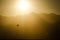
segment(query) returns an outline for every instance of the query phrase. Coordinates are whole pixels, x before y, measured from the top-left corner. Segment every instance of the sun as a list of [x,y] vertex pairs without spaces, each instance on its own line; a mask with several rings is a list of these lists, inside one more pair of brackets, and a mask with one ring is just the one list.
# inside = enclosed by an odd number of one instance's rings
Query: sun
[[20,14],[25,15],[26,13],[27,12],[28,12],[30,5],[28,1],[26,0],[20,0],[17,5],[20,12]]
[[21,10],[25,10],[28,9],[29,5],[27,1],[21,1],[18,6]]

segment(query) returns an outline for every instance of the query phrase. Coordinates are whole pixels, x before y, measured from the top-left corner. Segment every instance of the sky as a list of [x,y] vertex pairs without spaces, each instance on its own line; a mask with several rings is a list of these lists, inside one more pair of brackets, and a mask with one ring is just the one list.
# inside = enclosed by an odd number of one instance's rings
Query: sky
[[[28,0],[30,3],[31,8],[30,12],[43,13],[51,13],[60,14],[60,0]],[[15,14],[19,12],[17,12],[18,10],[16,8],[16,2],[17,4],[18,0],[0,0],[0,8],[1,6],[0,11],[1,16],[2,15],[6,15],[10,16]]]

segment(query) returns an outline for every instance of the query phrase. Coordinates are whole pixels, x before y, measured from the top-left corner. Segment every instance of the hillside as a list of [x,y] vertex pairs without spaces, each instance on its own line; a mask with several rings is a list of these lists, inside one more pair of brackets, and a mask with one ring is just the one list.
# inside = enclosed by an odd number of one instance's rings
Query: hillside
[[[7,16],[2,16],[1,14],[0,17],[1,19],[0,20],[1,20],[0,27],[1,27],[1,34],[0,35],[2,36],[0,38],[5,38],[5,39],[8,38],[8,39],[11,39],[12,38],[12,39],[15,39],[16,38],[16,39],[21,39],[22,38],[22,39],[25,39],[25,38],[27,39],[27,38],[32,38],[32,39],[52,39],[53,38],[53,39],[56,39],[60,37],[58,35],[59,35],[59,32],[60,32],[60,15],[57,15],[53,13],[50,13],[50,14],[36,14],[36,13],[32,13],[33,14],[27,15],[23,18],[23,20],[21,20],[21,17],[20,16],[17,16],[17,17],[7,17]],[[16,26],[17,24],[19,24],[19,27]],[[20,22],[22,21],[23,23]],[[58,34],[58,35],[57,34]],[[57,37],[56,36],[57,36]]]

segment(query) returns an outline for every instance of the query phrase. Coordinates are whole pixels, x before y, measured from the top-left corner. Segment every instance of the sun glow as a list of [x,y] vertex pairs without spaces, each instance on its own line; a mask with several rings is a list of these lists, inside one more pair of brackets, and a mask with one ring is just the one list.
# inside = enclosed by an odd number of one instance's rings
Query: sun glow
[[19,13],[18,14],[24,15],[28,13],[30,5],[28,1],[26,0],[21,0],[19,1],[17,7],[18,5],[18,10],[21,12]]

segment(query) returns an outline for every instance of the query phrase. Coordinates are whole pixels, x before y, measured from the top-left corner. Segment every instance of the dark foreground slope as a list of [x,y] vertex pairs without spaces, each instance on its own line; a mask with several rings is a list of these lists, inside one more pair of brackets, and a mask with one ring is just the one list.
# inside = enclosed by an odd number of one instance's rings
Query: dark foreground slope
[[44,13],[45,14],[36,15],[38,14],[32,14],[37,17],[38,21],[38,23],[42,25],[44,31],[45,28],[45,32],[48,34],[45,36],[47,40],[60,40],[60,15],[57,15],[53,13],[48,14]]

